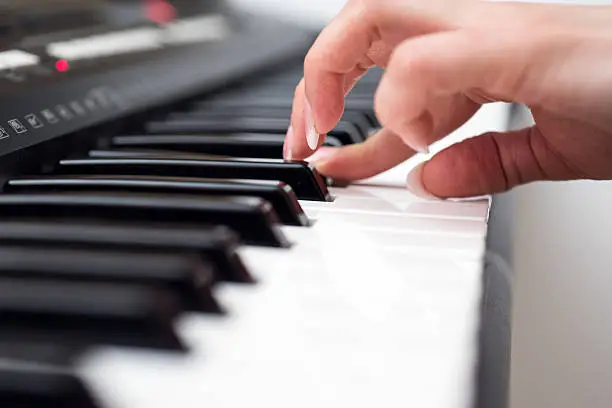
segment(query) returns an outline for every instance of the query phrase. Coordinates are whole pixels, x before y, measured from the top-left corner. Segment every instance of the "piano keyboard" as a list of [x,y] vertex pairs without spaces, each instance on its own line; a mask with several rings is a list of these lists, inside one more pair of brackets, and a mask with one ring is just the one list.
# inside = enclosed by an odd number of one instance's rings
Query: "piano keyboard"
[[[95,135],[92,146],[65,151],[58,160],[10,173],[0,197],[0,407],[117,408],[216,408],[252,405],[273,407],[354,406],[417,406],[421,408],[468,408],[477,403],[477,374],[482,313],[484,260],[491,200],[453,201],[426,201],[412,195],[403,187],[405,175],[421,156],[372,179],[345,185],[321,175],[309,163],[282,161],[282,150],[294,86],[299,79],[299,68],[281,68],[217,93],[202,92],[195,98],[169,103],[109,132]],[[347,113],[325,142],[333,147],[362,142],[378,127],[371,100],[381,73],[373,70],[347,98]],[[506,107],[490,106],[446,141],[506,126]]]

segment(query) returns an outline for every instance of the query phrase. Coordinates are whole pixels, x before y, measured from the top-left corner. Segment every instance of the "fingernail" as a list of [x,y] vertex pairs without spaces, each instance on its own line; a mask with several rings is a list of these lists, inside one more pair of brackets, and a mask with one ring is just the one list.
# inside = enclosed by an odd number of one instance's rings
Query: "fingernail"
[[404,128],[401,133],[402,137],[407,144],[413,149],[417,152],[423,154],[430,154],[429,146],[425,140],[427,135],[429,131],[426,124],[419,120],[404,125]]
[[413,147],[416,152],[427,155],[430,153],[429,147],[425,145],[416,145]]
[[291,142],[293,138],[293,127],[294,126],[290,125],[288,130],[283,148],[283,156],[284,160],[289,161],[293,160],[292,159],[291,146]]
[[418,197],[429,200],[441,200],[441,199],[428,192],[423,183],[423,170],[425,163],[421,163],[412,170],[408,175],[406,181],[406,186],[409,192]]
[[310,149],[314,151],[318,147],[319,139],[319,135],[316,130],[314,118],[310,104],[306,97],[305,104],[305,109],[306,133],[307,143]]
[[335,153],[337,149],[329,147],[322,147],[313,154],[313,155],[305,159],[305,161],[312,164],[316,166],[324,162],[330,158]]

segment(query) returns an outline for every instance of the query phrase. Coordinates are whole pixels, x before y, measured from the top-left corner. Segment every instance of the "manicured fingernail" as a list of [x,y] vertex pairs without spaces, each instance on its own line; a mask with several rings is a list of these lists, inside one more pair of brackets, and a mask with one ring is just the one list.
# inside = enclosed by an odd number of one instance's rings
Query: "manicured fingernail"
[[408,190],[414,195],[421,198],[431,200],[439,200],[441,199],[428,192],[423,183],[423,170],[425,163],[421,163],[413,169],[413,171],[408,174],[406,181],[406,186]]
[[429,147],[426,145],[416,145],[412,147],[415,148],[413,149],[419,153],[427,155],[430,153]]
[[304,160],[316,166],[324,162],[330,158],[335,153],[337,149],[329,147],[322,147],[312,155]]
[[290,125],[288,130],[283,148],[283,156],[284,160],[291,161],[292,159],[291,147],[291,143],[293,138],[293,127],[294,126]]
[[310,104],[306,97],[305,104],[305,108],[304,115],[305,113],[306,133],[307,143],[310,149],[314,151],[318,147],[319,139],[319,135],[316,130],[314,118]]
[[429,146],[425,140],[429,130],[426,126],[422,121],[415,121],[404,125],[404,128],[401,133],[403,140],[413,149],[419,153],[428,155],[430,153]]

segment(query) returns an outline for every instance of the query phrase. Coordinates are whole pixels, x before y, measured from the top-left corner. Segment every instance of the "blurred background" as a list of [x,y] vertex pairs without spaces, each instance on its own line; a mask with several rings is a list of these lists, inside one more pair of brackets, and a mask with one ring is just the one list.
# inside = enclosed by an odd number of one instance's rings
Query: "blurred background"
[[[515,280],[512,373],[512,408],[550,407],[560,408],[578,407],[601,408],[610,406],[612,398],[612,323],[609,315],[612,310],[612,251],[610,247],[612,232],[612,182],[539,183],[521,188],[500,198],[510,205],[514,228],[513,235]],[[344,0],[230,0],[235,4],[257,11],[267,13],[315,27],[325,24],[345,4]],[[525,111],[517,113],[513,119],[513,126],[524,126],[530,124],[530,116]],[[583,4],[612,4],[610,0],[559,0],[548,2]]]

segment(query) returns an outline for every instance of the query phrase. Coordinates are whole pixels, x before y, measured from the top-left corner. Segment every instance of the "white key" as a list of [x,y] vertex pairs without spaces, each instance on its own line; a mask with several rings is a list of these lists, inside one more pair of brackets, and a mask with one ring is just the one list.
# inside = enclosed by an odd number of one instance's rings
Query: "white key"
[[[481,237],[473,236],[458,236],[439,234],[421,234],[408,231],[352,231],[339,237],[347,243],[353,243],[355,248],[366,240],[370,247],[375,247],[382,252],[392,252],[410,254],[413,258],[459,258],[463,260],[470,259],[481,259],[485,250],[485,242]],[[303,246],[308,246],[310,242],[306,242],[306,236],[310,237],[314,235],[319,236],[326,234],[325,230],[317,228],[320,224],[316,223],[311,231],[300,228],[288,227],[283,229],[286,236],[291,242],[299,243]]]
[[448,218],[452,218],[482,221],[488,217],[488,201],[476,202],[448,202],[426,201],[408,197],[401,199],[374,197],[354,197],[342,195],[336,198],[333,203],[320,202],[314,201],[299,201],[303,208],[310,210],[350,213],[376,213],[406,215],[417,217]]
[[399,217],[394,215],[384,214],[370,214],[332,213],[324,211],[315,211],[311,213],[306,211],[307,215],[311,216],[319,222],[325,220],[343,222],[350,224],[362,231],[408,231],[416,233],[420,232],[429,233],[435,233],[449,235],[476,236],[483,237],[486,232],[486,226],[484,222],[454,219],[438,219],[415,217]]
[[[345,242],[354,241],[356,236],[361,241],[368,241],[368,246],[377,246],[382,252],[393,251],[407,253],[420,257],[427,256],[446,256],[476,259],[482,258],[486,244],[482,238],[483,229],[474,234],[473,228],[483,228],[488,214],[488,201],[473,203],[434,202],[421,200],[409,194],[405,196],[411,201],[404,201],[405,205],[397,205],[389,200],[373,194],[377,189],[369,187],[351,188],[362,193],[370,193],[369,198],[338,197],[334,202],[324,202],[302,201],[300,203],[308,216],[316,220],[315,227],[305,234],[321,234],[318,227],[321,223],[334,222],[341,220],[348,221],[350,229],[344,226],[337,231]],[[284,231],[293,242],[304,242],[304,230],[300,228],[289,228]],[[411,210],[415,205],[418,211]],[[463,228],[458,232],[457,227]],[[466,232],[466,228],[473,230]]]

